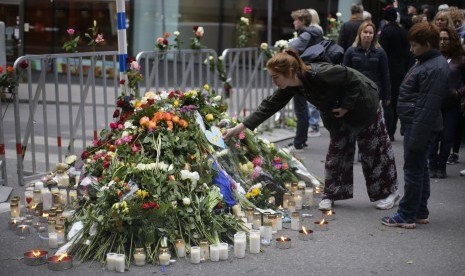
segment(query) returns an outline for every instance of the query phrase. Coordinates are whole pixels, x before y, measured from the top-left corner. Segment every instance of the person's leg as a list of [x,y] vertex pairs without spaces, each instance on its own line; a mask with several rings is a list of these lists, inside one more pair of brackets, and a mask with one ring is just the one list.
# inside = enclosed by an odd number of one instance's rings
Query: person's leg
[[371,202],[386,198],[390,195],[396,193],[398,188],[397,175],[394,153],[391,146],[383,116],[382,108],[379,108],[375,119],[372,124],[360,132],[357,136],[357,142],[361,156],[361,162],[362,168],[365,178],[368,194]]
[[353,161],[355,150],[355,137],[349,131],[345,131],[336,135],[331,134],[330,142],[325,163],[325,183],[323,199],[338,200],[348,199],[353,197]]
[[308,103],[309,115],[309,125],[310,129],[309,133],[313,133],[315,134],[314,136],[318,135],[319,133],[320,111],[319,113],[319,111],[315,106],[310,103]]
[[453,107],[449,109],[443,110],[443,126],[442,139],[438,156],[437,163],[437,176],[440,178],[447,178],[446,167],[447,161],[451,150],[454,137],[455,129],[459,116],[461,116],[460,108],[458,107]]
[[428,152],[429,173],[430,178],[437,178],[438,176],[438,153],[439,149],[442,139],[442,135],[437,135],[433,141],[432,142]]
[[448,159],[447,164],[451,164],[450,165],[458,163],[458,154],[460,149],[462,138],[463,131],[465,124],[465,120],[461,113],[457,119],[457,123],[456,123],[454,131],[454,135],[452,145],[452,151]]
[[294,140],[294,145],[296,149],[300,149],[306,144],[308,131],[308,111],[307,100],[301,95],[296,94],[293,98],[294,102],[294,106],[295,114],[297,118],[297,123],[296,134]]

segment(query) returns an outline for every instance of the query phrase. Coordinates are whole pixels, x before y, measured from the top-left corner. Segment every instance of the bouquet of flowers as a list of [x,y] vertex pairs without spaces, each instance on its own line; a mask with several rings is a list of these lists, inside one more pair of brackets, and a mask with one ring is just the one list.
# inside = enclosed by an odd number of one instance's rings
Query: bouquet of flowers
[[330,13],[327,18],[328,24],[328,30],[327,35],[330,36],[337,38],[339,35],[340,28],[343,22],[339,18],[343,15],[339,12],[337,12],[336,15],[336,17],[333,17]]
[[199,49],[203,48],[203,46],[200,42],[204,34],[204,28],[201,26],[194,26],[193,28],[194,36],[195,37],[191,38],[190,48],[193,49]]
[[[156,48],[160,51],[162,51],[169,50],[170,46],[168,40],[168,39],[170,36],[171,35],[167,32],[165,32],[163,36],[164,37],[158,37],[156,40]],[[175,38],[176,39],[177,35]]]
[[[0,92],[2,93],[4,92],[13,93],[15,88],[18,86],[19,82],[22,77],[21,72],[19,73],[21,74],[16,74],[14,69],[13,66],[8,65],[5,69],[3,66],[0,66]],[[22,61],[19,65],[20,69],[26,69],[29,65],[26,61]]]

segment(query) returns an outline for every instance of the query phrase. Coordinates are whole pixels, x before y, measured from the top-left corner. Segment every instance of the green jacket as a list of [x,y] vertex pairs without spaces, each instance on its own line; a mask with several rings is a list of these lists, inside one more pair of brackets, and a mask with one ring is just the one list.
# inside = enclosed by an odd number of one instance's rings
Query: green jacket
[[[355,133],[370,125],[373,121],[377,112],[379,105],[379,99],[376,84],[359,72],[351,68],[339,65],[335,65],[328,63],[311,63],[309,71],[302,75],[297,75],[303,84],[303,87],[288,87],[284,89],[278,89],[270,96],[263,100],[255,112],[245,118],[243,124],[250,129],[254,129],[263,122],[281,109],[292,99],[295,94],[303,95],[306,99],[319,109],[324,124],[332,136],[340,131],[347,129]],[[331,109],[341,107],[349,111],[341,118],[336,118],[333,114]]]

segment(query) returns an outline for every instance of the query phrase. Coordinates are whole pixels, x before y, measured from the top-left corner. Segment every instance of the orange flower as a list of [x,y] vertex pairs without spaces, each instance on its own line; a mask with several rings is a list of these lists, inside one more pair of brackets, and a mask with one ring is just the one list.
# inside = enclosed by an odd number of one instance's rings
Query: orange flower
[[160,112],[156,112],[153,117],[152,120],[156,122],[160,121],[160,119],[161,121],[163,117],[163,113],[159,111]]
[[11,66],[7,66],[7,71],[8,73],[12,73],[14,70],[15,69]]
[[149,121],[147,125],[148,129],[151,130],[155,129],[157,124],[155,124],[157,123],[153,121]]
[[142,117],[139,121],[139,124],[142,126],[146,126],[150,120],[147,116]]
[[172,121],[175,123],[177,123],[181,120],[180,119],[179,117],[175,115],[175,116],[172,117]]
[[172,131],[173,129],[173,122],[171,121],[166,121],[168,128],[168,130]]
[[167,121],[171,121],[172,119],[172,115],[169,113],[165,112],[164,115],[164,120]]

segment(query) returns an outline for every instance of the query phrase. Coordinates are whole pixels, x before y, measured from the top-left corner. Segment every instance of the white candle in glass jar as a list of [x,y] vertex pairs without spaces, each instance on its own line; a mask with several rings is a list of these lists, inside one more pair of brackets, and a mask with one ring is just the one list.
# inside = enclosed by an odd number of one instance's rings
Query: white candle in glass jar
[[58,248],[58,240],[57,233],[53,232],[51,233],[49,233],[49,248],[56,249],[54,248]]
[[291,230],[300,230],[300,214],[297,212],[293,212],[291,215]]
[[250,230],[249,245],[249,247],[250,253],[256,254],[260,252],[260,230]]
[[277,231],[281,231],[282,229],[282,215],[281,213],[277,213],[276,221],[276,225]]
[[222,260],[227,260],[228,258],[228,249],[229,245],[226,243],[220,243],[219,246],[219,259]]
[[168,266],[170,264],[170,260],[171,256],[169,253],[165,252],[164,252],[160,254],[159,255],[159,264],[162,266]]
[[191,249],[190,255],[190,259],[191,263],[195,264],[199,264],[200,262],[200,247],[198,246],[192,246]]
[[246,237],[244,233],[236,233],[234,236],[234,254],[236,258],[243,258],[245,257],[246,241]]
[[214,262],[220,261],[219,260],[219,244],[213,244],[211,245],[210,246],[210,260]]
[[53,201],[52,198],[52,194],[48,188],[46,188],[42,190],[42,196],[43,206],[43,210],[50,210],[50,209],[52,206]]
[[296,191],[296,194],[294,196],[295,208],[297,210],[301,210],[302,208],[302,195],[301,193],[297,193],[300,191]]
[[263,234],[262,232],[263,240],[263,244],[268,245],[271,243],[272,235],[272,226],[266,225],[267,226],[263,226]]
[[106,266],[108,271],[112,271],[115,270],[115,263],[116,253],[107,253],[106,258]]
[[77,203],[77,190],[73,189],[71,189],[68,194],[69,199],[69,203],[71,207],[75,207]]
[[302,204],[309,206],[313,206],[313,188],[309,187],[308,186],[305,190],[304,199],[304,203]]
[[58,174],[56,175],[57,185],[59,187],[68,187],[69,185],[69,176],[66,172],[64,173]]
[[138,266],[142,266],[146,264],[146,256],[145,251],[141,249],[139,250],[136,249],[135,253],[134,254],[135,265]]
[[116,254],[114,261],[115,265],[115,271],[120,272],[124,272],[125,270],[125,255],[123,254]]
[[68,193],[66,189],[60,189],[60,198],[62,206],[67,206],[68,204]]
[[183,240],[181,239],[177,239],[175,243],[176,254],[178,258],[185,257],[185,245]]
[[10,204],[10,208],[11,218],[19,218],[20,216],[20,210],[19,201],[12,201]]

